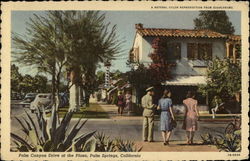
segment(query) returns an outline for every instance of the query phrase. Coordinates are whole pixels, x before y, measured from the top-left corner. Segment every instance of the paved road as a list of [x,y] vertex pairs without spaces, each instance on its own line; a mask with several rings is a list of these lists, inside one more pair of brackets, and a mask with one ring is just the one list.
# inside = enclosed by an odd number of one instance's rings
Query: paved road
[[[153,143],[142,142],[142,117],[119,116],[118,117],[116,113],[117,107],[110,105],[101,104],[101,106],[105,111],[109,113],[111,119],[89,119],[88,121],[79,133],[80,135],[84,133],[95,131],[99,132],[103,132],[112,139],[116,138],[120,138],[126,140],[134,141],[137,147],[143,147],[142,151],[198,151],[218,151],[218,149],[214,146],[201,145],[189,146],[186,145],[185,131],[181,129],[182,122],[178,121],[177,128],[173,132],[169,146],[163,146],[162,143],[161,133],[159,130],[159,121],[155,121],[154,134],[154,138],[155,142]],[[223,132],[225,127],[227,123],[223,122],[209,122],[199,121],[199,129],[196,133],[195,138],[195,142],[198,143],[201,141],[200,135],[208,132],[214,134]],[[11,111],[11,131],[15,133],[24,138],[26,138],[21,130],[19,123],[13,118],[16,117],[21,118],[26,116],[24,112],[25,109],[31,116],[35,121],[35,115],[30,112],[29,108],[25,108],[14,106],[12,106]],[[70,131],[72,126],[76,123],[77,119],[72,119],[69,127],[68,131]]]
[[[103,132],[113,138],[121,138],[126,140],[127,139],[135,141],[139,141],[141,140],[142,132],[142,118],[132,119],[134,118],[129,119],[129,116],[125,119],[124,119],[117,117],[118,118],[108,119],[89,119],[85,126],[84,127],[80,132],[80,134],[85,133],[83,132],[88,132],[97,130],[99,132]],[[223,132],[223,130],[226,125],[226,123],[220,122],[199,122],[199,129],[195,136],[195,140],[200,140],[200,134],[207,133],[205,132],[216,133]],[[11,115],[12,119],[11,124],[11,130],[14,132],[19,132],[21,127],[15,119],[13,119],[13,116],[16,116],[20,118],[25,117],[24,110],[23,108],[13,108],[12,111]],[[182,123],[183,122],[178,122],[177,127],[173,132],[171,139],[174,140],[185,140],[185,131],[181,129]],[[155,133],[155,141],[160,141],[161,139],[161,135],[159,129],[159,121],[155,121],[155,125],[154,129]],[[71,122],[71,125],[75,123],[76,123],[77,119],[73,119]],[[25,111],[26,110],[30,113],[29,109],[25,107]],[[32,117],[35,118],[35,114],[31,114]]]
[[[185,131],[181,129],[182,122],[178,122],[177,128],[173,132],[169,146],[163,146],[162,143],[161,133],[159,130],[159,121],[155,121],[154,138],[155,142],[153,143],[142,142],[142,117],[129,117],[120,116],[116,117],[112,117],[111,119],[89,119],[83,128],[79,132],[80,135],[84,133],[95,131],[99,132],[103,132],[112,139],[119,138],[126,140],[134,141],[137,148],[139,147],[143,147],[142,151],[198,151],[218,151],[218,149],[214,146],[201,145],[195,146],[188,146],[185,144],[186,140],[185,135]],[[227,123],[219,122],[199,122],[199,130],[197,131],[194,139],[197,144],[201,141],[200,135],[208,132],[213,134],[222,132]],[[24,110],[28,112],[35,121],[35,114],[32,114],[28,108],[12,108],[11,117],[11,131],[26,139],[26,137],[21,130],[21,127],[17,121],[14,117],[15,116],[19,118],[26,117]],[[70,131],[72,126],[77,122],[77,119],[72,119],[69,127],[68,131]]]

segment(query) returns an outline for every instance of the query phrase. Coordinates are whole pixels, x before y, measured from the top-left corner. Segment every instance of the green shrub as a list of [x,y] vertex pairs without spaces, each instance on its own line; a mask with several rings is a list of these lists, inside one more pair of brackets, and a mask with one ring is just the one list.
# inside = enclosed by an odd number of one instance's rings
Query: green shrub
[[134,144],[134,142],[126,140],[118,139],[116,139],[115,142],[116,148],[117,146],[117,151],[120,152],[140,152],[142,148],[143,147],[141,147],[137,149]]
[[220,151],[233,152],[240,152],[241,150],[241,131],[239,130],[237,130],[231,133],[218,134],[215,136],[213,136],[209,133],[207,133],[203,135],[201,135],[202,140],[202,144],[207,145],[215,145]]
[[215,139],[215,144],[218,149],[220,149],[220,151],[233,152],[240,152],[241,150],[241,131],[240,130],[236,131],[232,132],[234,133],[222,135],[218,135]]
[[98,133],[95,135],[96,141],[97,139],[96,144],[96,148],[95,148],[97,152],[114,152],[116,147],[115,146],[114,141],[112,140],[103,133]]
[[202,140],[202,144],[205,145],[213,145],[214,143],[214,137],[209,133],[205,133],[207,134],[200,135]]
[[[96,140],[92,137],[95,133],[95,131],[90,133],[82,134],[77,136],[77,135],[81,129],[85,124],[88,120],[81,122],[82,118],[78,119],[77,123],[73,125],[69,131],[69,124],[71,119],[74,112],[70,111],[64,115],[63,119],[60,121],[58,117],[58,113],[53,106],[51,118],[47,121],[45,114],[44,109],[36,113],[35,118],[32,118],[30,114],[25,111],[27,117],[20,119],[16,117],[16,119],[19,123],[22,128],[22,130],[25,134],[27,139],[25,139],[14,133],[11,133],[11,137],[14,144],[15,143],[17,151],[23,152],[27,151],[38,152],[52,152],[54,151],[59,152],[72,151],[76,152],[83,151],[95,151]],[[67,131],[69,133],[66,135]]]
[[95,148],[97,152],[137,152],[141,151],[142,147],[137,149],[132,141],[125,141],[121,139],[115,139],[113,140],[111,139],[103,133],[99,133],[94,137],[97,139],[96,144],[96,148]]

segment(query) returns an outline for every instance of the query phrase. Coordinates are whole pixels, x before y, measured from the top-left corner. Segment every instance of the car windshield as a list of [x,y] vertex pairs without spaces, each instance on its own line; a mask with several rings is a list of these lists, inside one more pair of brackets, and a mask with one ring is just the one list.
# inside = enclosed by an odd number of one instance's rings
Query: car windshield
[[31,103],[34,99],[34,97],[29,97],[25,98],[22,102],[25,103]]
[[28,97],[33,97],[37,94],[31,93],[29,93],[25,96]]
[[42,98],[48,98],[49,100],[50,96],[51,95],[40,95],[37,97]]

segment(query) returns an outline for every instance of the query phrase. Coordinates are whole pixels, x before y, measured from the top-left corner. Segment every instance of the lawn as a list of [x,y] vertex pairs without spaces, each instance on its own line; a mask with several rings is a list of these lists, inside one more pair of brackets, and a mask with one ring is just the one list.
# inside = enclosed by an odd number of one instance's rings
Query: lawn
[[[79,117],[88,118],[109,118],[108,113],[104,111],[102,107],[96,103],[91,103],[89,107],[80,107],[80,111],[76,112],[73,114],[73,118],[81,118]],[[59,108],[59,117],[61,118],[68,112],[68,108],[70,107],[62,107],[64,108]],[[48,112],[47,117],[50,117],[51,115],[51,113],[49,113]]]

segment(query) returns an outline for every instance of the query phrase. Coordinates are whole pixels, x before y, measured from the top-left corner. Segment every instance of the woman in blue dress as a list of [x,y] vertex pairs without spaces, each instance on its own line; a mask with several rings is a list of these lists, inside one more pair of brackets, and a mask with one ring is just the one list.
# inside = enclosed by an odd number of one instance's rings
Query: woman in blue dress
[[158,103],[158,107],[157,109],[161,110],[160,121],[160,129],[162,132],[163,142],[164,145],[168,145],[169,143],[169,139],[171,135],[171,130],[172,132],[173,127],[171,127],[171,120],[174,120],[174,117],[172,107],[171,93],[169,90],[164,90],[163,96],[162,97],[159,101]]

